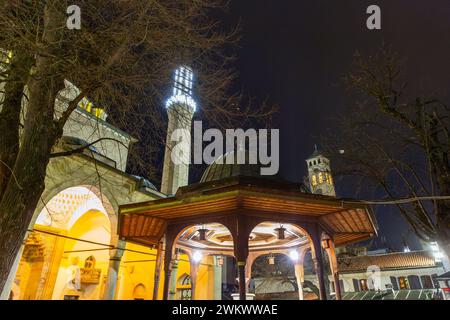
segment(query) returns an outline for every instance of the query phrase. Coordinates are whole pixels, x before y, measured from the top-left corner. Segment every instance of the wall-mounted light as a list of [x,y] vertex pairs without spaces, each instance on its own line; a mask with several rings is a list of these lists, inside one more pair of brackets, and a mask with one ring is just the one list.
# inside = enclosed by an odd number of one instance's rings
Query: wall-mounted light
[[202,260],[203,256],[201,252],[199,251],[195,251],[193,254],[192,258],[194,262],[198,263]]
[[292,261],[297,261],[299,259],[299,255],[297,250],[291,250],[289,253],[289,257],[290,257]]
[[275,259],[274,255],[270,254],[272,255],[269,255],[268,260],[268,264],[270,265],[274,265],[275,263]]

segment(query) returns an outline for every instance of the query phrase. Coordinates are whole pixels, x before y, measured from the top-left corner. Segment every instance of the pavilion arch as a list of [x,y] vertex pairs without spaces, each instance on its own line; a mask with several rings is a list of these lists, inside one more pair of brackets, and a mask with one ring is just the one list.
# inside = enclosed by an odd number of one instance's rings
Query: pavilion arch
[[292,262],[297,283],[299,298],[303,300],[303,294],[301,288],[301,284],[304,278],[303,267],[303,260],[306,253],[309,249],[313,247],[311,237],[306,227],[295,221],[286,220],[280,217],[281,219],[273,220],[261,218],[252,220],[249,224],[248,241],[248,255],[244,270],[245,274],[246,286],[248,290],[252,276],[252,268],[255,261],[261,256],[273,254],[282,254],[290,258]]
[[[213,219],[200,223],[186,223],[168,226],[169,236],[166,232],[166,246],[168,241],[171,241],[171,254],[165,256],[164,266],[170,265],[169,271],[165,266],[165,273],[170,272],[170,292],[177,292],[177,279],[179,279],[178,273],[185,273],[189,275],[191,279],[191,295],[193,299],[206,299],[205,292],[196,291],[197,279],[203,282],[212,281],[213,277],[208,272],[206,266],[216,265],[219,258],[216,256],[229,256],[234,258],[234,239],[230,230],[220,219]],[[206,240],[202,240],[201,232],[203,232]],[[176,262],[176,268],[173,267]],[[173,295],[171,299],[176,298]]]
[[[293,250],[297,251],[297,257],[299,261],[302,261],[306,251],[310,248],[312,248],[312,241],[308,231],[303,226],[296,223],[288,222],[280,222],[280,220],[255,219],[251,226],[249,234],[249,257],[246,264],[251,268],[253,261],[257,258],[262,255],[273,253],[280,253],[289,256],[289,252]],[[278,239],[277,228],[285,228],[284,235],[287,239]]]
[[[268,295],[272,294],[275,286],[279,292],[280,288],[286,290],[280,294],[284,295],[288,292],[295,291],[298,296],[298,285],[295,276],[295,263],[286,252],[279,252],[277,253],[267,253],[258,255],[251,265],[251,277],[248,281],[248,291],[251,292],[250,285],[253,282],[256,295],[256,289],[266,288],[265,292],[258,292],[263,295],[257,298],[268,299]],[[274,271],[281,271],[281,273],[273,274],[268,273]],[[289,288],[293,288],[293,290],[289,290]],[[284,269],[282,271],[278,268]],[[295,284],[291,281],[294,280]]]
[[[174,242],[172,248],[172,255],[175,254],[175,250],[177,247],[185,250],[190,258],[195,251],[202,251],[203,256],[216,255],[221,255],[234,256],[234,240],[233,233],[224,221],[218,220],[213,220],[203,223],[191,223],[181,226],[175,229],[177,233],[174,238]],[[203,228],[207,230],[205,235],[208,243],[202,243],[199,239],[199,230]],[[221,236],[220,240],[217,239]],[[224,241],[221,244],[220,241]]]

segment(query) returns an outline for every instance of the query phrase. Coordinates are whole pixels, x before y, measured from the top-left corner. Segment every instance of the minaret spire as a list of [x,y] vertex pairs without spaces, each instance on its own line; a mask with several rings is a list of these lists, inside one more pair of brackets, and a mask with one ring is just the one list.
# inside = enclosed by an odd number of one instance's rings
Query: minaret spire
[[193,83],[193,72],[191,68],[187,66],[180,66],[175,71],[173,93],[166,103],[168,115],[168,126],[162,179],[161,192],[170,195],[175,194],[179,187],[188,185],[191,142],[191,129],[193,116],[196,109],[196,103],[192,97]]

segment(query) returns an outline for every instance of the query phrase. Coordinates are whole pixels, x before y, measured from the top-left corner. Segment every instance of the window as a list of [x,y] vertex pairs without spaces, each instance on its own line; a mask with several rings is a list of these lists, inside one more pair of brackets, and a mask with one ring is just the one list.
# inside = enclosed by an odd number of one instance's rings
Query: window
[[85,261],[84,268],[89,269],[93,269],[95,266],[96,261],[94,257],[93,256],[89,256]]
[[192,300],[192,296],[191,279],[190,275],[186,274],[184,274],[178,279],[177,284],[177,299],[182,300]]
[[181,282],[181,285],[186,286],[191,285],[191,277],[188,275],[187,275],[184,277],[183,278]]
[[399,277],[398,279],[400,291],[401,290],[409,289],[409,283],[407,278],[405,277]]
[[180,300],[192,300],[192,290],[190,289],[181,289],[180,296]]
[[317,175],[319,176],[318,181],[319,184],[322,184],[323,182],[323,173],[321,172]]
[[315,174],[313,174],[312,177],[312,185],[315,186],[317,185],[317,178]]
[[408,276],[408,281],[410,288],[411,289],[413,290],[418,289],[422,289],[422,285],[421,284],[418,276],[416,275],[412,275]]
[[331,185],[332,184],[333,184],[332,178],[330,173],[328,171],[326,174],[326,179],[327,183]]
[[397,279],[396,277],[391,276],[390,278],[393,290],[399,290]]
[[431,277],[427,275],[423,275],[425,276],[421,276],[422,287],[425,289],[433,289],[433,283]]
[[368,289],[367,280],[365,279],[361,279],[359,282],[361,291],[368,291]]
[[355,293],[356,292],[359,292],[360,290],[359,281],[356,279],[352,279],[353,284],[354,288]]
[[435,279],[439,276],[436,274],[432,274],[431,278],[432,278],[433,283],[435,287],[436,288],[440,288],[439,281],[438,281]]

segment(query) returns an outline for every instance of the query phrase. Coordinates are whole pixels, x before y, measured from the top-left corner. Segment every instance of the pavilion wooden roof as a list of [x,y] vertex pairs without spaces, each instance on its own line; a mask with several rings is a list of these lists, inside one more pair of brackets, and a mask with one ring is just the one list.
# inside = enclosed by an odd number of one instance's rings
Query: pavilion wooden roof
[[276,221],[280,221],[284,218],[301,218],[317,221],[326,227],[331,232],[336,245],[340,245],[370,238],[377,232],[374,220],[367,205],[357,201],[350,202],[332,197],[301,192],[300,186],[296,184],[261,178],[241,176],[197,184],[181,188],[174,197],[121,206],[119,220],[119,235],[126,240],[146,245],[154,245],[161,239],[168,223],[190,218],[200,218],[210,215],[219,214],[232,214],[238,212],[265,214]]

